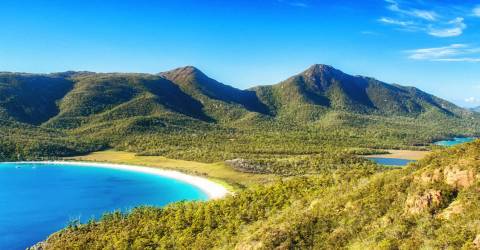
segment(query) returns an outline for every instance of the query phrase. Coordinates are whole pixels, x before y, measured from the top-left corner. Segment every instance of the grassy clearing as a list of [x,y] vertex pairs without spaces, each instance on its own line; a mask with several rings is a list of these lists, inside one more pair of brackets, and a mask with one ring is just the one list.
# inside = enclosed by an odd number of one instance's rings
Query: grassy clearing
[[88,154],[89,155],[63,158],[66,160],[85,161],[137,165],[174,170],[194,175],[206,177],[227,187],[230,191],[234,191],[240,189],[256,184],[262,184],[270,182],[278,178],[272,175],[264,174],[254,174],[238,172],[227,166],[223,162],[215,163],[203,163],[192,161],[177,160],[159,156],[139,156],[134,153],[111,150],[101,151]]

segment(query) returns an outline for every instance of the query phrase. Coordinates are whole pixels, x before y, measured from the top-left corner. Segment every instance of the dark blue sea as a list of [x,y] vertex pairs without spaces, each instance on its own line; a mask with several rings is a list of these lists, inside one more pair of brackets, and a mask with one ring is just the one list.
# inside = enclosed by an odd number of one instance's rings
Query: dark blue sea
[[207,200],[207,195],[196,187],[177,180],[150,174],[125,170],[83,166],[40,164],[22,164],[0,163],[0,249],[23,249],[45,239],[50,234],[65,227],[70,221],[77,220],[85,222],[92,218],[99,218],[103,213],[118,210],[127,211],[135,206],[146,205],[163,206],[172,202],[184,200]]

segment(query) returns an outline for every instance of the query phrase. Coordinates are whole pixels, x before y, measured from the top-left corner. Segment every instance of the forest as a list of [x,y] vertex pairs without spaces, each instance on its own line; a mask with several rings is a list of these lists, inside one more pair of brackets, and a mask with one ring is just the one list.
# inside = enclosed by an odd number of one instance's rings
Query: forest
[[190,202],[176,203],[164,208],[140,207],[127,214],[118,212],[104,215],[100,221],[81,224],[74,221],[65,229],[52,235],[44,244],[48,249],[203,249],[211,248],[220,249],[408,249],[416,248],[437,249],[478,249],[480,242],[479,206],[480,198],[478,177],[480,153],[480,143],[476,142],[450,149],[439,150],[421,161],[402,169],[386,170],[370,163],[335,168],[313,176],[299,176],[247,189],[225,199],[206,202]]
[[[431,144],[435,141],[456,136],[480,136],[480,115],[415,88],[389,84],[368,77],[352,76],[326,65],[314,65],[308,69],[277,84],[240,90],[216,81],[191,66],[157,74],[72,72],[50,74],[0,73],[0,161],[63,159],[109,150],[134,153],[138,156],[161,156],[166,158],[216,164],[233,171],[258,176],[274,176],[267,181],[244,185],[235,182],[235,194],[220,200],[175,203],[163,208],[139,207],[128,213],[108,213],[100,220],[84,224],[74,221],[42,243],[43,249],[273,249],[334,249],[341,248],[364,249],[409,249],[419,246],[428,249],[475,248],[479,243],[478,179],[477,175],[480,144],[476,142],[446,150]],[[389,149],[434,150],[430,156],[405,168],[395,168],[380,166],[366,159],[362,155],[385,153]]]

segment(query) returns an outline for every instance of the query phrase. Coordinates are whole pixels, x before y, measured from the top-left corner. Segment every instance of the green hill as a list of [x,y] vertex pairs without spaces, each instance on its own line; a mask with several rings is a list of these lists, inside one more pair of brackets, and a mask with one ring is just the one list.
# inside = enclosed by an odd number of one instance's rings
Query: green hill
[[72,88],[73,82],[63,77],[55,75],[14,74],[10,73],[0,73],[0,118],[6,119],[10,119],[25,123],[38,125],[48,120],[58,114],[59,110],[57,106],[56,102],[64,97]]
[[46,249],[152,249],[156,248],[283,249],[306,248],[316,249],[357,248],[409,249],[413,248],[442,249],[472,248],[480,244],[478,218],[478,163],[480,142],[434,153],[425,160],[404,169],[390,169],[379,166],[357,155],[383,152],[383,149],[436,149],[430,143],[445,136],[480,136],[480,115],[412,87],[389,84],[367,77],[348,75],[327,65],[315,65],[305,71],[278,84],[240,90],[211,79],[199,70],[191,66],[157,74],[70,72],[48,74],[0,73],[0,160],[54,159],[111,148],[143,155],[158,155],[172,158],[214,163],[221,168],[258,175],[268,174],[279,181],[248,188],[232,182],[239,190],[236,195],[217,201],[176,203],[165,208],[138,208],[129,214],[116,213],[105,216],[101,221],[80,225],[74,223],[48,239]]
[[81,225],[73,223],[67,228],[51,236],[44,244],[45,249],[207,249],[211,248],[218,249],[478,249],[480,245],[479,202],[480,141],[463,146],[436,152],[425,159],[404,169],[382,171],[371,164],[353,165],[338,168],[315,176],[294,178],[245,190],[225,199],[213,201],[177,203],[164,208],[138,208],[129,214],[114,213],[106,215],[99,221]]
[[406,87],[388,84],[369,77],[348,75],[330,66],[324,65],[314,65],[305,71],[276,85],[253,88],[265,103],[278,114],[306,112],[303,110],[316,114],[310,119],[319,119],[326,111],[341,111],[364,114],[387,116],[396,116],[417,117],[429,115],[435,113],[447,117],[467,117],[473,115],[469,111],[458,107],[453,104],[412,87]]
[[[95,149],[99,145],[141,153],[167,155],[177,158],[207,161],[226,160],[237,157],[256,157],[280,151],[285,152],[283,138],[289,138],[294,145],[311,143],[328,138],[321,143],[334,147],[348,143],[349,147],[366,148],[404,148],[428,143],[436,139],[456,135],[478,135],[480,130],[480,115],[414,88],[388,84],[374,79],[360,76],[352,76],[326,65],[314,65],[305,71],[276,85],[255,87],[247,90],[239,90],[210,78],[196,68],[189,66],[158,74],[69,72],[41,75],[18,73],[0,73],[0,119],[21,124],[28,129],[56,131],[66,137],[81,138]],[[47,150],[40,150],[41,153],[31,151],[34,156],[56,157]],[[209,139],[198,142],[197,135]]]

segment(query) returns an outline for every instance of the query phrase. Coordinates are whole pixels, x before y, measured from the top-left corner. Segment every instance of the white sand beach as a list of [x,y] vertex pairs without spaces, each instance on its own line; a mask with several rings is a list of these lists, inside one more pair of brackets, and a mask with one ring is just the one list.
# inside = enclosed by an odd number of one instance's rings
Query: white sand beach
[[13,162],[11,163],[24,164],[50,164],[67,165],[89,167],[107,168],[114,169],[146,173],[174,179],[190,184],[197,187],[201,190],[206,193],[209,199],[219,199],[224,197],[230,193],[225,187],[219,184],[202,177],[190,175],[176,171],[150,167],[130,165],[114,164],[104,163],[84,162],[62,161],[34,161],[30,162]]

